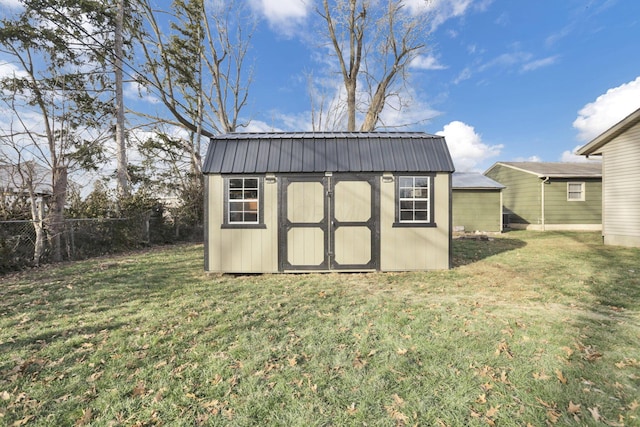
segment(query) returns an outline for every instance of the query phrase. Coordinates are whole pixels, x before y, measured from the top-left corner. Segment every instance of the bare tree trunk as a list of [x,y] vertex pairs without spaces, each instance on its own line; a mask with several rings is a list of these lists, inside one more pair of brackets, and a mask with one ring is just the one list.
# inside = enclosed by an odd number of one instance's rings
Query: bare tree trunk
[[114,62],[115,84],[115,94],[116,122],[115,135],[117,150],[117,180],[118,192],[121,197],[125,197],[130,194],[128,174],[127,150],[125,136],[125,120],[124,107],[123,84],[123,36],[124,10],[124,0],[118,0],[117,5],[117,9],[115,31],[115,42],[114,51],[115,57]]
[[57,262],[62,261],[62,236],[64,229],[64,207],[66,202],[67,182],[67,168],[63,166],[59,167],[55,167],[52,171],[53,177],[53,192],[50,211],[47,216],[48,220],[49,238],[51,246],[53,250],[52,261]]

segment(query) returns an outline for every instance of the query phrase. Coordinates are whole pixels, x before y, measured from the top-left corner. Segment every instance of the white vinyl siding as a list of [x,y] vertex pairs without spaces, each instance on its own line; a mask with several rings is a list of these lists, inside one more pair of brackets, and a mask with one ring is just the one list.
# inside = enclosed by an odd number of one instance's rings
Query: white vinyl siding
[[608,143],[603,149],[604,198],[603,202],[604,214],[603,233],[606,238],[616,236],[625,236],[640,239],[640,180],[638,180],[638,171],[640,167],[640,124],[637,124],[627,131]]

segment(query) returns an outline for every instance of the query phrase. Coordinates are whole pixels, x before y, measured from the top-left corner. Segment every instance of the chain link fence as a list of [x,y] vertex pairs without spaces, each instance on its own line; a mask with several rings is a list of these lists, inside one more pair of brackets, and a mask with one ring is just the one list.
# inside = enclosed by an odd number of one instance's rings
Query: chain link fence
[[[60,239],[63,260],[78,260],[155,245],[189,241],[194,242],[201,242],[203,238],[203,226],[182,223],[178,220],[166,221],[163,217],[154,216],[152,212],[147,213],[133,218],[66,219]],[[0,221],[0,275],[35,265],[34,257],[36,245],[36,228],[33,221],[24,220]],[[43,249],[38,264],[51,263],[53,238],[45,224],[43,226]]]

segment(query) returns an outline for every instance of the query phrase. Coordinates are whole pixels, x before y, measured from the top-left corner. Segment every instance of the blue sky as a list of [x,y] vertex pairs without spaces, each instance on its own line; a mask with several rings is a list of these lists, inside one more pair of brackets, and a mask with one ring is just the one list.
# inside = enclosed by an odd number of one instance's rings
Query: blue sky
[[[420,131],[445,135],[457,170],[482,172],[498,161],[586,161],[571,153],[640,107],[640,0],[429,0],[432,22],[428,51],[414,62],[405,95],[412,97],[412,105],[396,115],[390,108],[382,112],[388,125],[420,123],[400,130]],[[321,44],[327,41],[317,33],[319,22],[316,12],[321,0],[242,0],[256,14],[258,25],[247,60],[253,67],[254,76],[247,106],[243,111],[244,121],[250,121],[247,131],[311,131],[308,74],[313,73],[315,82],[338,91],[342,84],[339,75],[326,71],[331,64],[331,51]],[[134,87],[127,102],[137,107],[162,108],[152,96],[138,98],[138,88]],[[19,0],[0,0],[0,11],[16,10]],[[15,72],[15,64],[3,63],[0,57],[0,75]],[[409,11],[425,0],[405,0]],[[170,0],[157,0],[158,8],[169,8]]]
[[[484,171],[496,161],[553,161],[584,160],[570,155],[574,150],[640,107],[640,2],[633,0],[492,0],[433,0],[435,24],[430,40],[430,50],[412,70],[410,87],[416,106],[405,114],[421,116],[430,120],[408,129],[445,135],[458,170]],[[317,67],[319,50],[309,39],[310,22],[317,19],[312,0],[251,0],[251,5],[262,18],[253,44],[258,56],[255,66],[255,78],[252,88],[252,130],[307,130],[310,106],[304,73]]]

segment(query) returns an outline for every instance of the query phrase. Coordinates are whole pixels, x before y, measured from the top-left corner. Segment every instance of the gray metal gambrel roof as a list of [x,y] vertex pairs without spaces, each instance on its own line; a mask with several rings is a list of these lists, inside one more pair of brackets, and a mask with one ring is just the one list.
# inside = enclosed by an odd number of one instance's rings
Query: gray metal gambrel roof
[[592,162],[502,162],[498,162],[488,169],[485,174],[498,165],[502,165],[528,173],[535,175],[539,178],[602,178],[602,163],[594,161]]
[[444,137],[417,132],[298,132],[294,133],[238,133],[222,135],[211,138],[203,168],[205,174],[227,173],[234,174],[271,173],[368,172],[451,172],[455,169]]
[[500,190],[506,188],[505,186],[486,176],[479,173],[467,172],[455,172],[452,176],[452,189],[473,189]]

